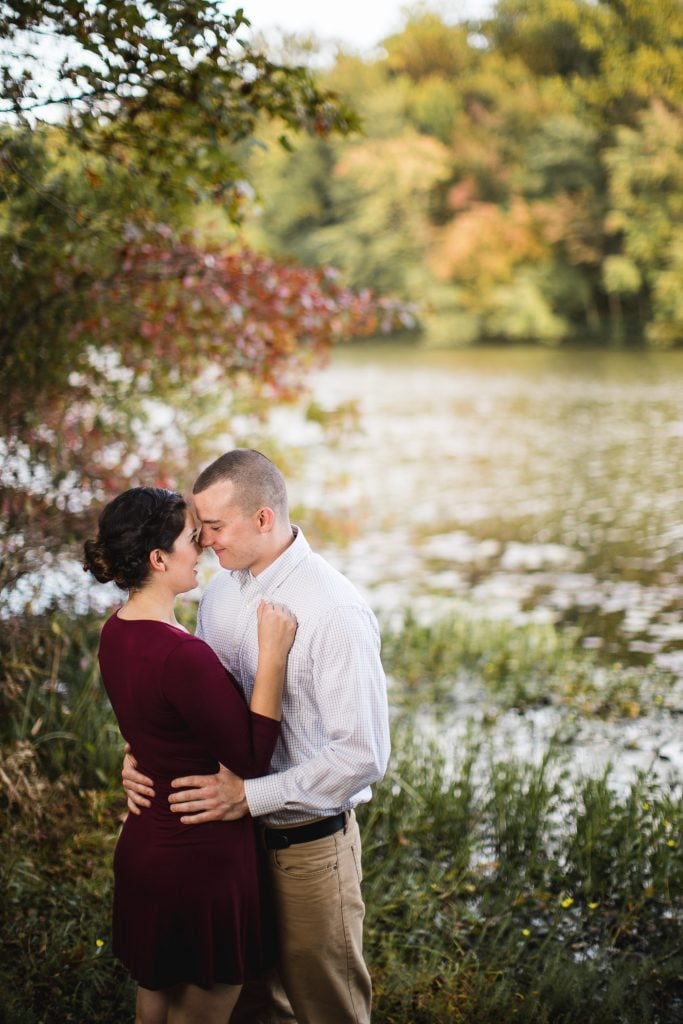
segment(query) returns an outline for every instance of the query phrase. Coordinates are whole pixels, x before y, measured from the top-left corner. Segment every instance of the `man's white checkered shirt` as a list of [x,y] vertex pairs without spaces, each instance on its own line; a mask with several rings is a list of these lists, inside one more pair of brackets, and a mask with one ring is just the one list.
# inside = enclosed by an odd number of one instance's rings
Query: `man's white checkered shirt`
[[249,811],[272,825],[287,825],[347,810],[371,798],[370,784],[384,776],[390,749],[385,675],[381,665],[379,629],[374,614],[350,582],[310,548],[301,531],[295,528],[295,540],[274,563],[256,577],[247,570],[221,571],[212,579],[200,601],[197,631],[243,687],[247,701],[251,696],[258,655],[256,610],[261,599],[286,605],[298,618],[297,634],[288,659],[281,733],[267,777],[244,781]]

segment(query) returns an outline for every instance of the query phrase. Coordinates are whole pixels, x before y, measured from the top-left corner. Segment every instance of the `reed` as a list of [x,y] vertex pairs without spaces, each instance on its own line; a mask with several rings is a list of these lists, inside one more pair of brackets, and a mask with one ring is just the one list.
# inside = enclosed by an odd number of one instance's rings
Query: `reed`
[[361,810],[365,851],[368,954],[374,971],[377,1021],[482,1024],[511,1020],[565,1024],[648,1024],[675,1024],[683,1010],[683,951],[679,942],[683,920],[683,864],[678,843],[683,823],[680,787],[668,790],[638,778],[624,798],[610,787],[610,776],[568,783],[561,770],[552,782],[553,752],[536,767],[510,760],[491,762],[484,776],[474,771],[479,749],[462,750],[456,771],[445,772],[443,757],[435,748],[430,754],[406,732],[397,736],[392,770],[376,791],[372,803]]
[[13,620],[3,623],[0,641],[0,745],[6,750],[27,745],[32,748],[39,771],[48,779],[71,777],[82,786],[106,785],[119,771],[122,745],[121,739],[100,681],[97,659],[98,640],[101,620],[94,616],[72,617],[57,613],[47,616]]

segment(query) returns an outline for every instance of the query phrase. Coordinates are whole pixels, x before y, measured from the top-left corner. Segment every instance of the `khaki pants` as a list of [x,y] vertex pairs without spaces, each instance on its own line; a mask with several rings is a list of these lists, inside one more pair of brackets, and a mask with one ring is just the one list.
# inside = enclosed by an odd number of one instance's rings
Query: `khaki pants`
[[270,979],[268,1005],[258,1011],[247,986],[231,1020],[235,1024],[273,1024],[288,1021],[300,1024],[370,1024],[371,978],[362,956],[362,933],[364,910],[360,886],[362,876],[360,836],[354,813],[350,812],[345,829],[331,836],[267,853],[277,924],[279,976],[292,1008],[293,1015],[278,989],[277,979]]

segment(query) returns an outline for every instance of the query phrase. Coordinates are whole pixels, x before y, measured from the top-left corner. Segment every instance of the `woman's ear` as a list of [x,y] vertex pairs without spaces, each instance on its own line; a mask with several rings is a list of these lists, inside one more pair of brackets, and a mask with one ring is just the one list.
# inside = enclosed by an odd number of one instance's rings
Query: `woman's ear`
[[160,549],[155,549],[150,552],[149,559],[151,566],[154,571],[161,572],[165,571],[166,566],[163,558],[163,554]]

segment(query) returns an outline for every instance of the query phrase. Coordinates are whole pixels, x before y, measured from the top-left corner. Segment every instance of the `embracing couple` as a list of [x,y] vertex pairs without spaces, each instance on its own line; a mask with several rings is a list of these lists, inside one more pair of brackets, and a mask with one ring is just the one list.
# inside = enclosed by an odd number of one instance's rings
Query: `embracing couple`
[[[389,752],[388,712],[376,617],[351,584],[310,548],[300,529],[290,524],[285,481],[276,466],[259,452],[239,448],[220,457],[202,472],[194,484],[191,509],[180,494],[157,488],[131,488],[109,503],[100,515],[97,536],[85,544],[85,565],[101,583],[114,580],[129,596],[103,627],[99,656],[104,684],[128,747],[123,773],[130,810],[115,851],[114,952],[137,982],[136,1024],[271,1024],[365,1024],[370,1020],[371,984],[362,949],[361,849],[353,807],[371,798],[370,785],[385,773]],[[223,570],[212,579],[200,600],[196,637],[184,630],[174,616],[175,597],[195,587],[197,561],[202,547],[212,547]]]

